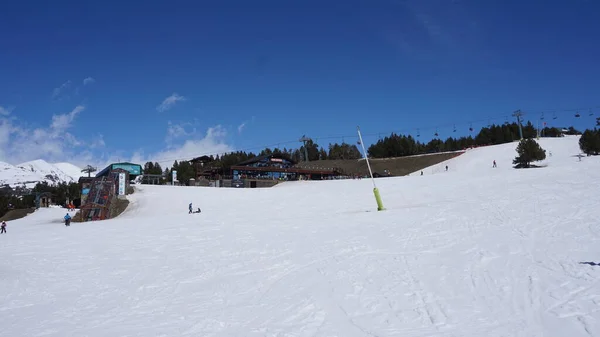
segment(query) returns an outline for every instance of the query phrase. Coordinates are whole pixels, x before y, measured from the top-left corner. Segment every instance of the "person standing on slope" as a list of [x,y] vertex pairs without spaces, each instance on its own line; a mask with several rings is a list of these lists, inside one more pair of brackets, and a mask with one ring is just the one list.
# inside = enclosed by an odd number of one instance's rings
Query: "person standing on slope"
[[189,213],[187,214],[192,214],[193,212],[192,203],[190,203],[189,206]]
[[493,168],[496,168],[497,166],[496,162],[497,161],[493,160]]
[[67,213],[64,218],[65,222],[65,226],[70,226],[71,216]]
[[4,233],[8,233],[6,231],[6,227],[7,225],[5,221],[2,221],[1,226],[0,224],[1,231],[0,229],[0,234]]

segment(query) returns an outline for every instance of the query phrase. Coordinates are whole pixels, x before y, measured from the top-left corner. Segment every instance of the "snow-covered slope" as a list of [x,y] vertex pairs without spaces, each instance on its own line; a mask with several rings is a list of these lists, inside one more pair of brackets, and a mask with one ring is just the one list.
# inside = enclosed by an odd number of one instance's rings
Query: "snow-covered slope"
[[[93,223],[73,223],[68,229],[61,224],[62,212],[46,211],[8,223],[8,233],[0,235],[0,273],[2,336],[315,336],[513,336],[584,337],[600,335],[600,267],[585,263],[600,263],[600,192],[600,158],[586,156],[580,163],[569,150],[577,140],[568,138],[554,141],[553,155],[546,168],[517,170],[505,168],[502,146],[470,151],[455,160],[450,172],[442,174],[377,179],[386,211],[376,212],[370,179],[286,183],[274,189],[237,189],[141,185],[131,197],[130,207],[117,219]],[[202,209],[201,214],[186,214],[189,202]],[[497,171],[489,168],[494,157],[499,163]]]
[[[496,170],[514,170],[512,162],[517,155],[516,149],[519,141],[515,142],[471,149],[467,150],[464,154],[430,167],[423,170],[424,175],[429,174],[445,173],[445,166],[448,165],[449,171],[473,174],[489,174],[494,160],[497,164]],[[581,153],[579,146],[579,140],[580,136],[567,136],[560,138],[541,138],[537,141],[542,148],[546,150],[546,159],[542,161],[536,162],[533,164],[550,166],[563,165],[570,165],[574,161],[580,160],[575,156]],[[410,174],[413,175],[420,175],[420,171]]]
[[66,163],[50,164],[43,160],[36,160],[27,162],[15,166],[5,163],[0,163],[0,185],[8,185],[12,187],[23,186],[31,188],[39,182],[45,181],[51,184],[63,182],[70,182],[77,181],[82,170],[71,164]]

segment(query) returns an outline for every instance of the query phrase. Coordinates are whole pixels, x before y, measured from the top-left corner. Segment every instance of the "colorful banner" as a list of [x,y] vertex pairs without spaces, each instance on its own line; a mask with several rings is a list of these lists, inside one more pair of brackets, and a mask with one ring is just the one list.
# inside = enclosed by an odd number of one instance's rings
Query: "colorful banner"
[[121,173],[123,172],[119,173],[118,191],[118,195],[125,195],[125,185],[126,187],[125,180],[125,173]]

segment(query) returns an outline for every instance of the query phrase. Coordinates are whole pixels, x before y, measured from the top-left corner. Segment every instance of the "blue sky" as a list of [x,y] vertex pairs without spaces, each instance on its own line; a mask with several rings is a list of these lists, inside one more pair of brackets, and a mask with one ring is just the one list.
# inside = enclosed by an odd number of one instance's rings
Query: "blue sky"
[[[173,160],[238,149],[261,148],[265,145],[298,146],[296,140],[305,134],[324,146],[331,142],[356,142],[356,125],[360,125],[368,144],[393,131],[415,135],[419,127],[422,140],[429,140],[437,129],[441,137],[466,134],[471,122],[476,130],[490,122],[503,123],[506,116],[518,108],[528,113],[529,119],[537,119],[541,111],[555,110],[558,125],[574,125],[583,129],[593,125],[588,108],[600,117],[598,45],[600,3],[589,0],[552,1],[476,0],[270,1],[192,1],[14,2],[0,4],[0,160],[14,164],[32,159],[102,165],[112,160],[156,161],[170,165]],[[572,108],[582,108],[582,118],[574,119]],[[452,133],[454,123],[459,131]]]

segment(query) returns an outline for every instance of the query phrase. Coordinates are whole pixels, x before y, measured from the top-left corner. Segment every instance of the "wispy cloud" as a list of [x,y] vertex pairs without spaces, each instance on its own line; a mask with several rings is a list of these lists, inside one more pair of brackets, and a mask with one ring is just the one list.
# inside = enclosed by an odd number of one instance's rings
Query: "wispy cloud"
[[52,121],[50,128],[56,132],[62,132],[71,127],[72,123],[76,116],[78,114],[84,110],[84,106],[79,105],[74,108],[71,112],[65,114],[53,115]]
[[[179,123],[177,124],[170,121],[169,120],[167,130],[167,134],[165,138],[165,142],[169,145],[173,143],[177,139],[184,137],[189,137],[195,135],[197,131],[193,124],[189,123]],[[192,129],[186,132],[186,127],[190,128]]]
[[52,95],[52,98],[55,99],[59,98],[62,93],[71,86],[71,81],[69,80],[58,86],[60,87],[54,88]]
[[173,93],[173,94],[163,100],[163,102],[155,109],[160,112],[164,112],[169,110],[174,107],[177,102],[184,101],[186,100],[186,98],[176,93]]
[[238,133],[240,133],[240,135],[246,126],[246,123],[244,122],[240,124],[237,129],[238,129]]
[[83,80],[83,85],[85,85],[92,84],[96,82],[94,78],[90,77],[88,77]]
[[6,116],[10,115],[12,111],[14,108],[10,107],[12,108],[6,108],[2,106],[0,106],[0,115]]
[[254,123],[255,119],[255,116],[252,116],[251,120],[249,122],[247,121],[242,122],[237,128],[239,134],[240,134],[246,129],[249,124],[250,123]]

